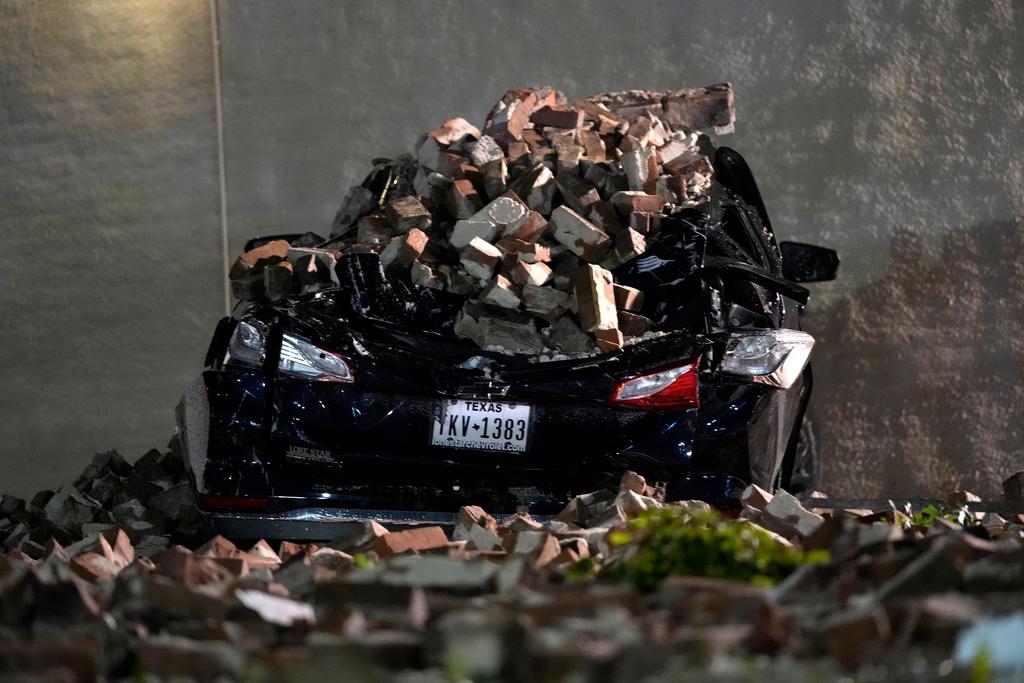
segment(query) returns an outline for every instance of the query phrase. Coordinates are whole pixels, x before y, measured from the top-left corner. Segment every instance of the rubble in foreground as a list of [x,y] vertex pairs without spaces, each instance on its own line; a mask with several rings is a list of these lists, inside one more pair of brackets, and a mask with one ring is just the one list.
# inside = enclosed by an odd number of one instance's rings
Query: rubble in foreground
[[486,350],[525,355],[541,360],[613,351],[656,332],[667,313],[644,309],[642,291],[616,283],[613,271],[645,253],[658,240],[662,216],[705,203],[712,183],[714,143],[701,131],[732,132],[735,116],[731,85],[718,85],[672,92],[635,91],[608,93],[570,103],[562,93],[550,88],[509,90],[492,109],[480,129],[461,117],[452,118],[422,137],[414,153],[377,162],[371,180],[348,190],[325,241],[311,233],[297,241],[275,240],[242,254],[231,270],[233,292],[243,306],[321,290],[338,284],[335,266],[344,255],[376,253],[385,272],[403,283],[465,298],[452,332]]
[[[1024,623],[1024,519],[972,514],[958,503],[929,511],[815,510],[787,493],[748,488],[739,518],[726,518],[696,500],[666,504],[641,476],[626,472],[618,488],[579,496],[551,521],[539,522],[523,512],[498,520],[479,507],[463,506],[453,529],[425,526],[390,531],[375,522],[341,522],[337,539],[324,545],[261,541],[243,548],[222,537],[199,539],[194,507],[182,491],[183,463],[174,452],[150,452],[132,466],[114,453],[99,454],[73,486],[26,502],[4,495],[0,508],[0,680],[182,680],[320,681],[327,666],[361,679],[418,681],[707,680],[758,681],[773,675],[796,681],[831,680],[857,673],[869,680],[978,680],[981,675],[1012,677],[1021,671],[1018,634]],[[972,500],[965,491],[950,500]]]

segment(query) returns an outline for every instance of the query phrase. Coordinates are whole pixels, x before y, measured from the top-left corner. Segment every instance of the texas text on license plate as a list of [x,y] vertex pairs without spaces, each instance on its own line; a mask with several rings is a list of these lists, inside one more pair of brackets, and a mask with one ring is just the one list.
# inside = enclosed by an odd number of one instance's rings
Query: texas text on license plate
[[444,447],[513,452],[525,452],[530,428],[531,407],[526,404],[506,403],[459,399],[443,401],[439,415],[435,417],[431,445]]

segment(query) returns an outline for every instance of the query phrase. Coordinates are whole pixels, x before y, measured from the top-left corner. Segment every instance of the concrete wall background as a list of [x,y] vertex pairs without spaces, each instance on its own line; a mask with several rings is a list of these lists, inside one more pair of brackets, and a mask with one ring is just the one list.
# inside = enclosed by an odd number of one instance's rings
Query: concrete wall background
[[21,495],[62,484],[78,474],[93,452],[116,447],[134,458],[152,446],[164,446],[173,430],[173,405],[202,360],[212,325],[224,309],[209,7],[193,0],[77,0],[72,4],[50,0],[0,1],[0,276],[0,489]]
[[[993,495],[1003,474],[1024,467],[1024,235],[1024,54],[1022,10],[1009,2],[837,3],[523,2],[309,2],[300,4],[219,0],[230,252],[254,234],[307,229],[325,231],[346,187],[364,176],[373,157],[395,155],[411,147],[418,135],[457,113],[477,122],[507,87],[549,83],[573,97],[626,87],[672,88],[730,80],[737,91],[738,133],[720,140],[742,151],[755,170],[780,237],[832,245],[845,257],[841,280],[816,287],[809,327],[819,339],[815,417],[829,491],[861,495],[927,493],[962,486]],[[34,259],[5,264],[0,303],[9,323],[0,333],[0,370],[6,390],[0,400],[3,487],[21,493],[68,479],[93,450],[114,446],[133,454],[165,439],[176,394],[196,368],[221,305],[219,213],[208,2],[202,0],[163,4],[89,0],[68,10],[49,3],[0,2],[0,36],[11,49],[3,52],[0,246]],[[68,266],[86,272],[85,287],[62,275]],[[74,324],[75,343],[69,348],[57,327]]]

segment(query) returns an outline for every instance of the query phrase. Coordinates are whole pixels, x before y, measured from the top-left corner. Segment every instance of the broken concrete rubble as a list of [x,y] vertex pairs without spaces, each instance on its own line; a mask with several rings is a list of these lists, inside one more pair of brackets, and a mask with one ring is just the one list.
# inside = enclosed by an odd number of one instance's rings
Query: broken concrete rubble
[[528,283],[523,286],[523,303],[527,311],[547,320],[554,321],[571,310],[575,310],[575,304],[568,293],[551,287],[544,287]]
[[585,353],[593,349],[590,337],[581,330],[579,326],[568,317],[560,317],[552,327],[550,338],[553,344],[561,351],[566,354],[576,354]]
[[483,348],[498,349],[511,353],[533,354],[542,352],[545,347],[543,338],[531,318],[513,311],[490,307],[477,303],[468,303],[461,311],[456,319],[455,330],[458,335],[474,341]]

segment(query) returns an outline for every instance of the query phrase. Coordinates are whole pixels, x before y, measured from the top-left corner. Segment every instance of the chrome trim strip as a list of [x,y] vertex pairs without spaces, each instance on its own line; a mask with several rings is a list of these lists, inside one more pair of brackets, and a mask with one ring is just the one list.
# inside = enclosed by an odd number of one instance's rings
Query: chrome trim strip
[[[372,510],[345,508],[325,508],[311,507],[276,513],[218,511],[206,513],[216,532],[230,538],[243,538],[248,539],[265,538],[299,540],[331,540],[341,535],[353,524],[368,521],[377,521],[386,527],[430,525],[454,526],[458,513],[419,511],[387,510]],[[549,515],[532,515],[533,519],[542,524],[553,517]],[[496,515],[499,520],[507,518],[510,514]]]

